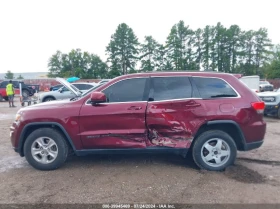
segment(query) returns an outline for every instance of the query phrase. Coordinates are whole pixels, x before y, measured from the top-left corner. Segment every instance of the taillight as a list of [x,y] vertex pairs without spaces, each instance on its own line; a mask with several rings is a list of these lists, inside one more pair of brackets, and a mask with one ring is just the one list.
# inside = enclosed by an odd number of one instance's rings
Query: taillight
[[255,102],[251,103],[252,107],[258,112],[256,113],[262,114],[264,111],[265,107],[265,103],[263,102]]

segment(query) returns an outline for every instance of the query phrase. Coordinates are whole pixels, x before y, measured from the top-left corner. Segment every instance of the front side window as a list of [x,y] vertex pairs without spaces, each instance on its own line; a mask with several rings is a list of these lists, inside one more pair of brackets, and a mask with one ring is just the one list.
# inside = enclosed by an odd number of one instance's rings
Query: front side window
[[132,78],[134,79],[129,79],[120,81],[110,86],[104,90],[103,89],[103,93],[106,95],[108,103],[117,102],[127,102],[140,101],[144,101],[144,92],[147,78]]
[[207,99],[211,98],[228,97],[236,97],[238,96],[236,92],[224,81],[222,79],[216,78],[195,77],[194,77],[191,79],[193,79],[195,83],[202,98]]
[[155,77],[151,80],[153,80],[153,90],[154,88],[153,96],[153,100],[155,101],[168,100],[178,99],[191,98],[192,96],[192,88],[188,77],[182,76],[180,77]]

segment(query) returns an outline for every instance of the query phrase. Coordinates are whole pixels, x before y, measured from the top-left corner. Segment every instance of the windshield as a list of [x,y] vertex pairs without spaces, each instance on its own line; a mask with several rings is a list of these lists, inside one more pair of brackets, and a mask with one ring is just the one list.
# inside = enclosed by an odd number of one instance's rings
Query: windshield
[[[63,86],[61,87],[56,91],[69,91],[69,88],[65,86]],[[70,85],[71,87],[78,92],[82,93],[77,87],[71,84]]]

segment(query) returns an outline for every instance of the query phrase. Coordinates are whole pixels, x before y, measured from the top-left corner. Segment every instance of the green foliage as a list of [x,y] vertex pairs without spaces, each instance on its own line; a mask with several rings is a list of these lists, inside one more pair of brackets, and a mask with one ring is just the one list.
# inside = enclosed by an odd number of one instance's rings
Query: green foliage
[[153,36],[146,36],[145,39],[144,44],[141,45],[141,49],[140,50],[141,54],[140,58],[141,62],[141,66],[140,69],[142,72],[153,71],[160,67],[160,62],[161,58],[160,49],[161,45],[155,41],[152,37]]
[[16,78],[19,79],[24,79],[21,74]]
[[264,76],[264,77],[269,79],[280,78],[280,45],[276,45],[273,50],[272,54],[271,55],[271,61],[270,63],[266,63],[263,68]]
[[65,78],[74,76],[78,77],[82,79],[99,78],[107,78],[108,74],[107,65],[97,55],[91,54],[87,52],[83,52],[79,49],[75,49],[77,50],[73,50],[67,54],[64,54],[58,51],[51,57],[48,64],[49,70],[48,77],[63,77]]
[[[280,46],[273,51],[271,41],[268,37],[268,32],[264,27],[256,31],[251,30],[247,31],[243,31],[238,25],[232,25],[228,28],[224,26],[219,22],[214,26],[207,25],[206,28],[193,30],[181,20],[177,24],[173,25],[167,37],[166,43],[163,45],[159,43],[151,36],[145,36],[144,42],[140,44],[132,29],[123,22],[117,28],[106,48],[107,61],[105,63],[96,55],[83,52],[79,49],[73,50],[69,54],[64,54],[58,51],[50,58],[48,65],[49,67],[49,77],[65,77],[76,76],[82,78],[113,78],[117,76],[130,73],[151,71],[194,70],[211,70],[230,73],[241,73],[244,75],[258,75],[265,77],[273,78],[278,76],[278,70],[279,53]],[[105,64],[108,63],[109,67]]]
[[184,22],[180,21],[179,23],[173,26],[168,37],[167,38],[167,55],[168,59],[172,64],[174,70],[191,70],[193,69],[194,59],[194,55],[193,57],[194,51],[193,52],[194,46],[194,33],[190,28],[189,30],[189,26],[185,26]]
[[111,37],[110,43],[108,45],[106,49],[106,52],[108,56],[108,60],[106,61],[111,64],[110,69],[115,71],[121,69],[121,73],[123,74],[127,74],[128,73],[128,69],[130,70],[135,68],[138,57],[139,50],[138,48],[139,44],[138,39],[135,35],[133,31],[129,26],[124,23],[123,23],[118,26],[116,31]]
[[14,75],[9,69],[5,75],[5,79],[14,79]]

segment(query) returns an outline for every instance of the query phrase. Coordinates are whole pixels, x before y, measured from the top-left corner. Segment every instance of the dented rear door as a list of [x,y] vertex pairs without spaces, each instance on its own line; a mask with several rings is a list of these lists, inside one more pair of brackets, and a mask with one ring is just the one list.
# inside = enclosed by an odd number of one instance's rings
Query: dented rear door
[[147,110],[146,120],[148,131],[148,135],[150,146],[160,146],[182,148],[189,148],[193,138],[193,133],[201,124],[202,120],[199,119],[199,114],[205,111],[200,99],[194,98],[194,92],[189,77],[185,76],[175,76],[173,77],[152,77],[151,88]]

